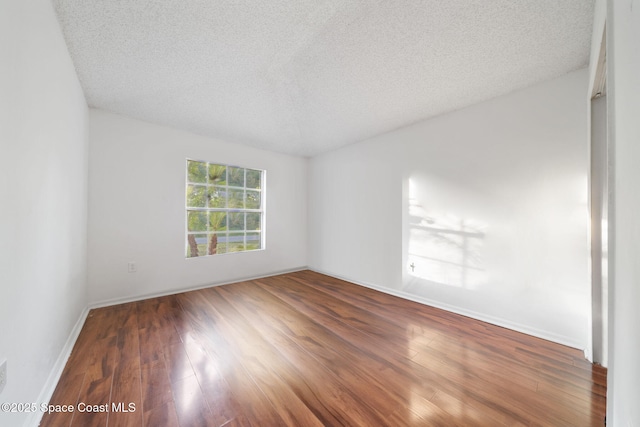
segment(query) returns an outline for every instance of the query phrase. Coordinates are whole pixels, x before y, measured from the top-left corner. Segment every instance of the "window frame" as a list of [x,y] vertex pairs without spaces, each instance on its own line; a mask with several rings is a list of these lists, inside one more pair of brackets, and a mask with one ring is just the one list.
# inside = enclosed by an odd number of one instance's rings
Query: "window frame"
[[[233,254],[261,251],[266,250],[266,235],[265,231],[266,213],[266,170],[229,164],[186,158],[185,163],[185,183],[184,200],[185,204],[184,237],[184,255],[186,259],[206,258],[211,256]],[[234,251],[210,254],[208,248],[210,244],[210,236],[214,234],[218,235],[222,233],[226,234],[228,244],[230,235],[235,232],[243,234],[243,249]],[[227,179],[224,185],[216,187],[224,187],[225,207],[210,207],[211,199],[209,195],[216,186],[213,182],[210,182],[209,165],[224,166]],[[203,235],[207,235],[207,248],[206,253],[195,256],[190,256],[189,235]],[[189,231],[189,220],[190,212],[203,212],[207,214],[206,231]],[[205,182],[194,182],[189,180],[189,166],[190,162],[206,164]],[[208,216],[209,212],[225,212],[226,226],[224,232],[211,230]],[[205,207],[200,207],[189,206],[189,190],[190,186],[195,188],[200,187],[204,189]],[[230,168],[242,169],[244,186],[230,185],[229,172]],[[229,207],[230,193],[234,191],[243,191],[243,208]],[[234,213],[244,213],[243,229],[235,230],[230,229],[230,216]],[[259,213],[259,230],[247,230],[247,213]],[[255,171],[260,173],[259,188],[247,187],[247,171]],[[260,201],[258,208],[246,208],[247,195],[248,191],[259,193]],[[260,234],[259,248],[253,249],[247,249],[247,235],[252,233]]]

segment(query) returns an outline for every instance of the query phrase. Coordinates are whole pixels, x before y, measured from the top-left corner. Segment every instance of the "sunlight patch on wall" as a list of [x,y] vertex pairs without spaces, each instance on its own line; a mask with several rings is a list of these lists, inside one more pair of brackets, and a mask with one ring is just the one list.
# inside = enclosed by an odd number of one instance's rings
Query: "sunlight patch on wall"
[[424,207],[418,198],[418,190],[414,180],[409,180],[408,237],[408,261],[409,275],[432,283],[468,289],[474,289],[487,283],[487,274],[482,257],[486,228],[486,224],[476,219],[460,217],[452,213],[431,211]]

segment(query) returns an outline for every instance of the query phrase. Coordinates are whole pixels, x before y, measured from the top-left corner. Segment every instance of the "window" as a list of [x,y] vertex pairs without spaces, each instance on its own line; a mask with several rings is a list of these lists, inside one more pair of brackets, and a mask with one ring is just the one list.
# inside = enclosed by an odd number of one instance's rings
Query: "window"
[[187,160],[186,209],[186,258],[263,249],[264,197],[264,172],[259,170],[191,160]]

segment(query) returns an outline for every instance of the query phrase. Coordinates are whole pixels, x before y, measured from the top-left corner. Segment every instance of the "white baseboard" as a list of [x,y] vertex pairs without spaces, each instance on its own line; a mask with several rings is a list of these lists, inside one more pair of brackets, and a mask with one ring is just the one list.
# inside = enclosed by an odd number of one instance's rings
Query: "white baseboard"
[[583,344],[570,337],[565,336],[548,331],[542,330],[508,320],[477,312],[460,307],[433,300],[398,290],[391,289],[341,276],[315,268],[309,267],[308,269],[315,272],[329,276],[388,294],[412,301],[429,306],[441,309],[512,330],[577,349],[585,351],[582,347]]
[[186,288],[177,288],[169,290],[126,297],[100,301],[89,304],[89,309],[105,307],[148,299],[171,295],[219,286],[246,281],[254,280],[284,274],[300,271],[308,269],[307,265],[295,268],[271,272],[262,275],[254,276],[249,276],[237,278],[231,280],[215,282],[210,282]]
[[[40,393],[36,402],[43,403],[49,402],[53,394],[79,335],[89,312],[89,308],[85,306],[68,337]],[[44,412],[36,411],[30,413],[24,424],[25,427],[36,427],[39,425]]]

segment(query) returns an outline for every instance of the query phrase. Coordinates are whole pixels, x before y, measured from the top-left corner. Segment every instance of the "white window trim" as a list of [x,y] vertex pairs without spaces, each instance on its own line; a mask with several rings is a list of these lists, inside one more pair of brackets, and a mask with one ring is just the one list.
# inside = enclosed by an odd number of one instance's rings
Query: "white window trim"
[[[214,256],[266,251],[266,170],[244,166],[199,160],[187,158],[185,162],[185,219],[184,223],[185,239],[185,243],[184,254],[186,259],[192,259],[205,258]],[[215,234],[219,232],[203,231],[189,231],[188,216],[188,211],[209,212],[221,212],[232,213],[236,212],[249,213],[261,213],[260,231],[246,230],[246,215],[244,221],[244,226],[242,230],[230,230],[227,223],[227,229],[222,232],[227,234],[238,233],[243,233],[243,243],[246,248],[247,241],[247,234],[254,233],[260,233],[260,248],[256,249],[210,254],[206,254],[195,257],[188,257],[188,250],[189,245],[187,237],[190,235]],[[216,184],[210,182],[209,174],[206,173],[206,183],[189,181],[189,162],[194,162],[224,166],[227,168],[239,168],[244,170],[244,178],[245,186],[243,187],[228,185],[221,186],[228,190],[242,190],[246,199],[246,190],[260,193],[260,209],[230,208],[189,207],[187,201],[187,194],[189,186],[199,186],[208,189]],[[246,187],[246,178],[247,170],[259,171],[261,175],[260,188],[250,188]],[[228,205],[229,191],[224,194]]]

